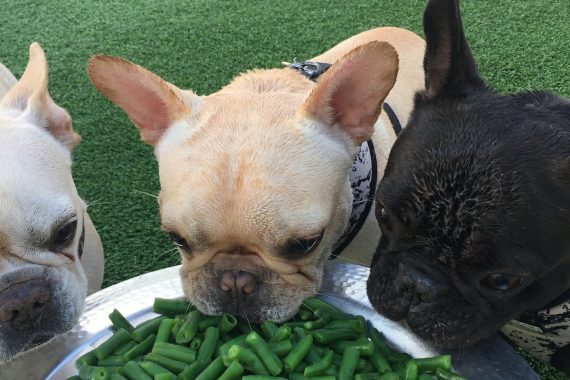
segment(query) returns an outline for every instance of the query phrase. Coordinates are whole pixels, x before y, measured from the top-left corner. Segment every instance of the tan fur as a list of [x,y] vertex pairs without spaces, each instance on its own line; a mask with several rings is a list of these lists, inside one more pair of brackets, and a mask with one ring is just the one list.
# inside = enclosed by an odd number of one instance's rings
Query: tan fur
[[[374,135],[380,168],[379,178],[395,136],[380,111],[382,102],[387,96],[404,125],[410,112],[413,94],[423,86],[422,60],[424,47],[423,41],[413,33],[395,28],[380,28],[349,39],[314,60],[334,63],[333,67],[319,78],[316,84],[290,69],[255,70],[240,75],[217,93],[201,97],[189,91],[180,90],[139,66],[114,57],[98,56],[90,61],[88,72],[93,83],[101,92],[126,111],[132,120],[141,120],[152,108],[156,122],[137,123],[144,140],[153,144],[159,164],[161,191],[159,198],[163,228],[184,237],[192,247],[192,253],[183,253],[182,282],[186,294],[203,312],[215,314],[225,310],[216,299],[217,275],[225,270],[236,269],[247,271],[263,279],[259,292],[262,300],[255,317],[279,321],[291,316],[304,298],[315,294],[320,286],[324,264],[334,243],[344,229],[351,207],[352,195],[348,181],[349,170],[360,143]],[[280,253],[290,239],[302,239],[318,236],[323,230],[325,234],[316,250],[306,257],[294,260],[284,258]],[[362,246],[351,252],[361,263],[369,262],[379,237],[379,231],[372,231],[372,236],[360,237]],[[173,106],[184,103],[188,112],[168,112]],[[119,80],[126,76],[132,82],[126,85]],[[171,104],[161,105],[152,99],[160,99]]]

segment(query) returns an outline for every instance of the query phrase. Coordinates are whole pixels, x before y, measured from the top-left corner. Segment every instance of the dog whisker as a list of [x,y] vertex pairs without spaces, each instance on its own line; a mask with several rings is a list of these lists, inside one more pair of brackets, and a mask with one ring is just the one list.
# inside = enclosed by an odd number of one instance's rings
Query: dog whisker
[[158,199],[158,195],[153,194],[146,192],[138,190],[133,190],[134,193],[137,193],[145,195],[153,198]]
[[247,316],[247,312],[246,314],[245,310],[243,310],[243,314],[247,322],[250,329],[250,332],[254,331],[253,330],[251,326],[250,322]]

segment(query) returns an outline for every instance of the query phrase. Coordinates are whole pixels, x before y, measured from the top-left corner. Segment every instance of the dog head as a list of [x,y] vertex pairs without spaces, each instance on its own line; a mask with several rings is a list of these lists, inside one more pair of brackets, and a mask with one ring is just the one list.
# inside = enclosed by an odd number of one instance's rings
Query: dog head
[[479,75],[463,33],[457,0],[430,0],[424,15],[424,26],[427,44],[424,66],[426,71],[426,90],[417,95],[411,119],[393,147],[377,195],[376,216],[383,234],[372,265],[368,286],[369,299],[379,312],[395,320],[405,320],[415,333],[439,347],[451,348],[476,342],[500,328],[504,323],[525,311],[539,308],[566,290],[570,283],[570,182],[567,175],[570,169],[570,102],[547,92],[534,92],[503,96],[488,88]]
[[352,196],[348,179],[349,169],[360,144],[371,136],[383,100],[395,82],[398,64],[396,50],[384,43],[370,43],[352,51],[322,76],[316,85],[290,69],[256,71],[243,74],[217,93],[200,97],[189,91],[182,91],[141,67],[115,57],[97,56],[89,64],[89,75],[95,86],[112,101],[124,109],[141,132],[142,139],[154,146],[159,165],[161,191],[159,199],[163,229],[170,234],[182,257],[182,280],[186,295],[202,311],[209,314],[218,314],[226,311],[246,315],[249,319],[282,321],[294,314],[303,300],[316,293],[320,285],[325,262],[336,240],[343,230],[351,208]]
[[5,70],[1,70],[2,84],[10,90],[5,94],[0,94],[0,361],[4,361],[29,348],[71,328],[76,322],[82,310],[86,291],[86,279],[79,260],[85,205],[77,194],[71,174],[71,162],[70,151],[79,141],[79,136],[73,132],[69,115],[52,101],[47,90],[47,65],[44,53],[40,46],[35,43],[30,46],[30,60],[19,82]]

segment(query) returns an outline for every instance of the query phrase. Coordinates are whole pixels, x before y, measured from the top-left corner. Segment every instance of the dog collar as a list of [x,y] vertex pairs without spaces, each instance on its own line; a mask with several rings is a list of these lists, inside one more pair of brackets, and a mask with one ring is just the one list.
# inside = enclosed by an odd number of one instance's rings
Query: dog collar
[[537,311],[524,313],[521,317],[516,320],[510,321],[503,327],[502,331],[507,337],[510,340],[531,354],[545,361],[552,361],[552,364],[558,360],[556,353],[564,348],[570,346],[570,289],[551,303],[544,309]]
[[[336,259],[350,243],[358,233],[368,216],[373,203],[376,189],[377,177],[377,162],[374,147],[372,140],[363,142],[353,163],[349,177],[353,196],[352,210],[346,227],[339,239],[333,246],[332,253],[329,259]],[[284,65],[298,72],[310,80],[316,81],[318,77],[329,69],[331,65],[326,63],[306,61],[302,62],[295,61],[292,63],[283,62]],[[394,111],[387,103],[383,103],[383,108],[387,115],[397,136],[401,131],[402,127]]]

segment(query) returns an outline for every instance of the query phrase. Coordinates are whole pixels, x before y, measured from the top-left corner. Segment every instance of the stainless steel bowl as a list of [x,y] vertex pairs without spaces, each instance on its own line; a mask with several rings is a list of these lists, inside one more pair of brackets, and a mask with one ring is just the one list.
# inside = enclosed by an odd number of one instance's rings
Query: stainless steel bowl
[[[32,351],[18,357],[10,362],[0,366],[0,380],[33,380],[37,379],[62,380],[77,373],[73,363],[80,355],[94,348],[111,335],[111,324],[107,316],[114,308],[118,309],[135,325],[156,315],[151,311],[154,297],[175,298],[183,296],[179,275],[179,267],[171,267],[134,278],[102,290],[88,297],[85,311],[78,324],[73,330],[56,338]],[[382,317],[375,312],[368,301],[366,294],[366,280],[368,276],[368,268],[346,263],[330,262],[327,267],[326,275],[319,297],[349,313],[363,316],[384,334],[393,346],[416,357],[432,356],[438,353],[402,325]],[[457,371],[470,379],[505,380],[537,380],[537,376],[521,357],[498,335],[484,342],[452,353],[453,364]]]

